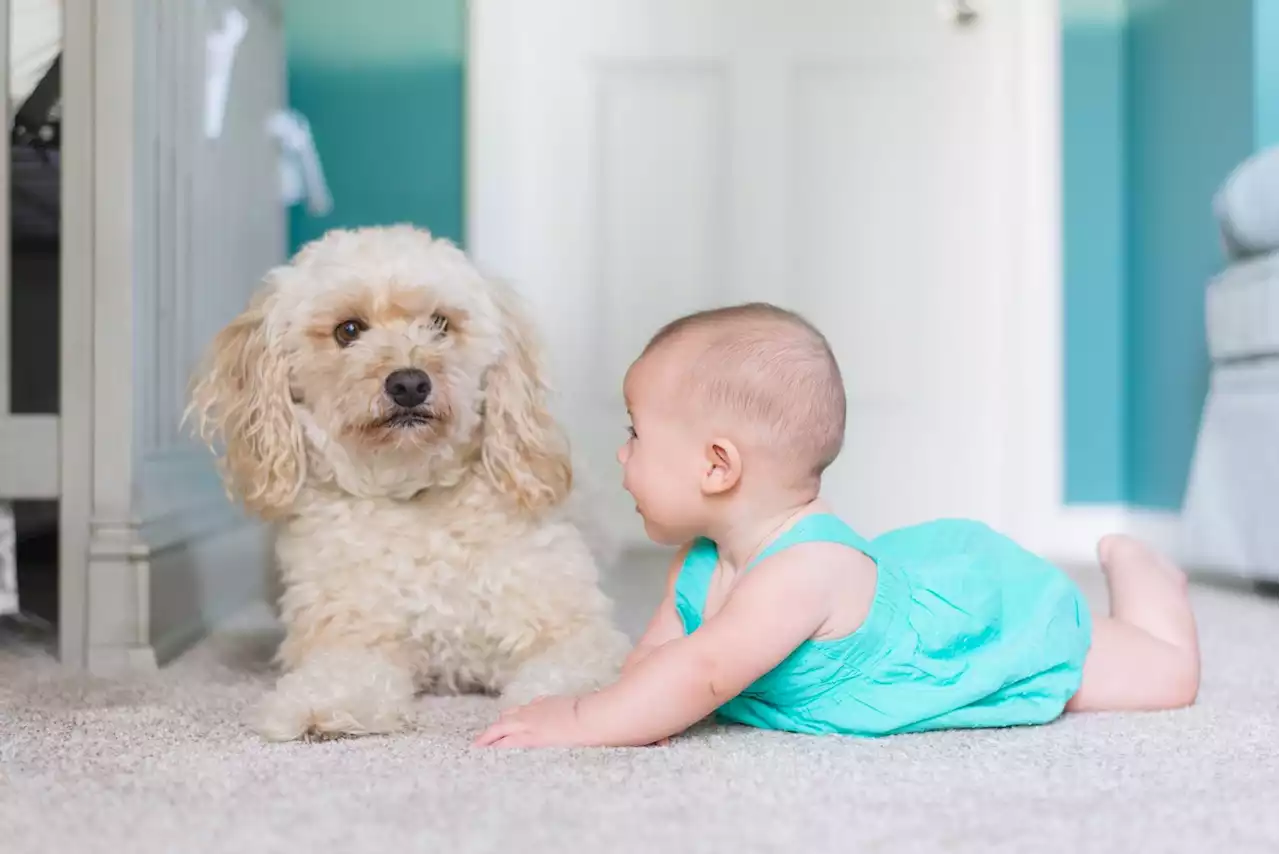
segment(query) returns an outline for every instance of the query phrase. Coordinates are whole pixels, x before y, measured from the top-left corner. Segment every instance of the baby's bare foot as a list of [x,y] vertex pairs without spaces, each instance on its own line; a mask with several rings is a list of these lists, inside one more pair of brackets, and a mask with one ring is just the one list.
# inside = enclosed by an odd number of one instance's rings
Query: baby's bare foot
[[1183,649],[1195,649],[1197,645],[1197,632],[1188,593],[1188,582],[1185,572],[1166,557],[1137,539],[1124,535],[1114,534],[1102,538],[1097,547],[1097,554],[1108,584],[1113,617],[1142,629],[1159,639]]
[[1187,585],[1187,576],[1183,570],[1166,557],[1139,540],[1123,534],[1112,534],[1102,537],[1097,546],[1097,555],[1102,568],[1109,580],[1116,574],[1143,574],[1155,577],[1150,580],[1154,583],[1159,579],[1172,583],[1185,592]]

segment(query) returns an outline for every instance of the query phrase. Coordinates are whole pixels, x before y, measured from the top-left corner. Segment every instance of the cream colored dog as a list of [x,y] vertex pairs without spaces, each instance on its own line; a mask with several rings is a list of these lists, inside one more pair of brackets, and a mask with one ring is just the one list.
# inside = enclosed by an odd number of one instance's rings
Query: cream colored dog
[[257,712],[256,729],[273,741],[325,735],[384,733],[401,728],[416,691],[500,693],[506,702],[526,702],[538,695],[589,690],[613,678],[630,644],[612,623],[611,604],[598,587],[596,562],[566,510],[572,477],[565,439],[548,411],[535,338],[511,291],[481,276],[458,248],[419,229],[400,226],[332,232],[301,250],[290,264],[271,271],[249,308],[216,337],[189,406],[204,440],[225,446],[221,466],[229,489],[251,512],[278,523],[277,554],[281,576],[280,614],[287,633],[277,655],[286,672]]

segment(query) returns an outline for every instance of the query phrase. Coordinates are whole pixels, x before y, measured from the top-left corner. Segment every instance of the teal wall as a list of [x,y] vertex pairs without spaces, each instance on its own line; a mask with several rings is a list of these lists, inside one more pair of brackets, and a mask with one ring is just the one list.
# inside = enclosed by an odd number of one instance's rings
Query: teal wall
[[1224,264],[1210,207],[1213,194],[1235,164],[1276,137],[1276,0],[1063,0],[1063,90],[1065,499],[1066,503],[1126,503],[1156,509],[1176,509],[1181,505],[1207,384],[1203,305],[1205,283]]
[[1253,46],[1255,98],[1255,146],[1260,147],[1277,145],[1280,124],[1280,40],[1277,35],[1280,30],[1280,0],[1254,0],[1254,39]]
[[334,201],[330,215],[311,218],[300,205],[291,210],[291,244],[296,247],[333,227],[411,222],[458,241],[464,239],[463,209],[465,0],[296,0],[285,4],[290,104],[308,117]]
[[1127,165],[1125,150],[1127,98],[1124,79],[1126,29],[1123,0],[1062,0],[1063,197],[1064,367],[1064,484],[1066,500],[1081,503],[1113,503],[1127,499],[1127,378],[1126,369],[1127,309]]
[[1208,366],[1204,340],[1204,287],[1224,263],[1211,206],[1213,195],[1231,170],[1254,150],[1253,0],[1132,0],[1130,8],[1127,72],[1130,97],[1128,152],[1131,197],[1129,241],[1129,499],[1139,506],[1176,510],[1181,504],[1207,385]]

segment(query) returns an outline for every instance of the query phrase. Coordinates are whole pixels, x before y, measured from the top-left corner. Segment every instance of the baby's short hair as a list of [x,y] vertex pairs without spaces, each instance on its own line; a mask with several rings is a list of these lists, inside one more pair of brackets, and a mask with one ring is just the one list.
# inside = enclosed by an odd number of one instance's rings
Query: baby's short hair
[[840,369],[824,334],[798,313],[768,303],[756,302],[695,312],[668,323],[653,336],[641,357],[666,344],[689,336],[701,346],[684,371],[688,390],[696,401],[746,422],[758,431],[760,440],[804,466],[808,475],[819,476],[835,459],[842,448],[846,417],[846,397]]

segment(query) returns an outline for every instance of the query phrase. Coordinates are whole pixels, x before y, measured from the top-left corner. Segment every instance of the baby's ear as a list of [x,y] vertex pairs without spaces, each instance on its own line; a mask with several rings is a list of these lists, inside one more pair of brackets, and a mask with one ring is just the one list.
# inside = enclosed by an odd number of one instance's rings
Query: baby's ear
[[288,511],[303,484],[305,472],[305,442],[290,399],[288,367],[278,342],[271,338],[265,321],[275,296],[268,287],[214,338],[195,381],[185,418],[193,418],[197,434],[217,453],[215,442],[222,441],[225,450],[220,460],[220,471],[229,493],[240,498],[249,510],[269,520]]
[[501,318],[502,356],[486,375],[483,438],[481,458],[484,471],[499,490],[514,497],[521,507],[534,512],[562,503],[572,488],[572,470],[566,438],[547,408],[547,390],[536,337],[515,294],[503,285],[494,285],[494,291]]
[[722,494],[732,489],[740,480],[742,472],[742,461],[740,452],[733,441],[724,437],[716,437],[706,445],[705,456],[705,469],[702,480],[702,492],[707,495]]

